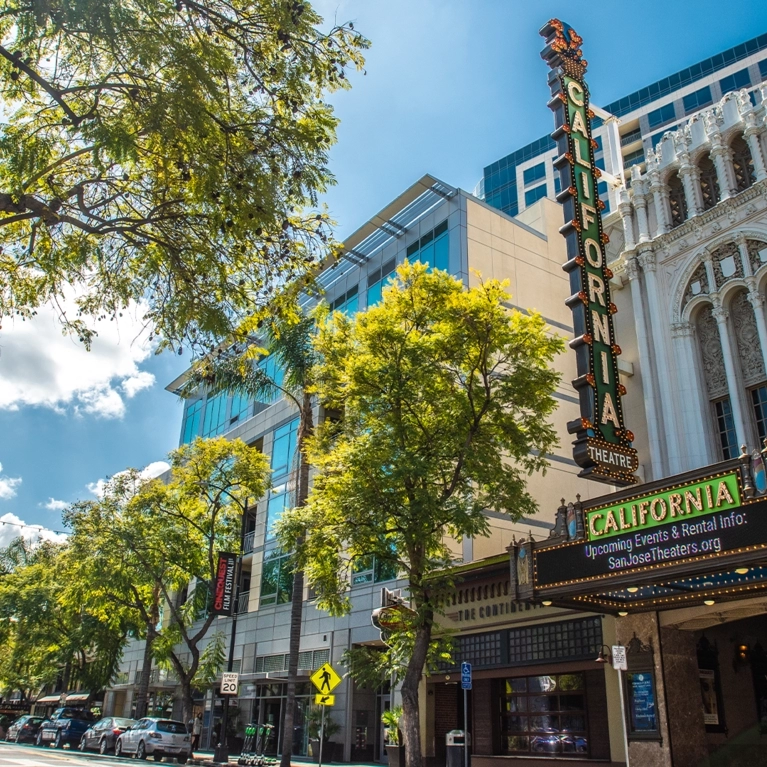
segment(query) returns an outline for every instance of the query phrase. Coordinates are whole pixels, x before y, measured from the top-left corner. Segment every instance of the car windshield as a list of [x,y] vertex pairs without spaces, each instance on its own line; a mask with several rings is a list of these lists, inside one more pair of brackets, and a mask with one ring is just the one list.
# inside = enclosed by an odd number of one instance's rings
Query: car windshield
[[127,718],[116,718],[112,721],[115,727],[127,727],[131,726],[135,724],[135,720]]
[[170,720],[161,720],[156,723],[156,729],[160,732],[164,732],[178,734],[186,733],[186,726],[181,722]]

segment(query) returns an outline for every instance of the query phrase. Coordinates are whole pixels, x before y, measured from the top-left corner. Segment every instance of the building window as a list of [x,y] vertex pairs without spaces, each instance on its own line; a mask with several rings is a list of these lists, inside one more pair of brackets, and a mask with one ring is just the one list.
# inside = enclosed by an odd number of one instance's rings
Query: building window
[[544,162],[523,170],[523,181],[525,186],[529,185],[544,178],[546,174],[546,167]]
[[297,439],[297,434],[299,423],[299,419],[295,419],[274,431],[274,435],[271,458],[271,467],[274,478],[278,478],[289,473],[292,467],[295,455]]
[[710,87],[707,86],[689,94],[683,98],[683,103],[685,115],[688,115],[711,104],[713,100]]
[[332,311],[339,311],[351,317],[358,311],[358,286],[355,285],[345,293],[335,299],[332,303],[330,307]]
[[673,103],[670,103],[648,113],[647,118],[648,116],[649,129],[651,130],[673,121],[675,118],[675,109]]
[[226,430],[226,412],[227,398],[225,394],[220,394],[208,399],[205,404],[205,409],[203,427],[203,437],[207,438],[219,435]]
[[645,162],[644,149],[638,149],[638,150],[631,152],[627,154],[623,157],[623,163],[625,170],[632,166]]
[[626,146],[630,144],[641,140],[642,136],[641,132],[641,128],[636,128],[621,136],[620,141],[621,146]]
[[[281,386],[283,382],[284,373],[277,360],[274,355],[268,355],[259,362],[259,366],[276,386]],[[271,397],[265,396],[262,397],[264,404],[270,404],[281,398],[282,394],[279,390],[275,390]]]
[[359,557],[355,560],[352,570],[352,585],[357,585],[367,583],[387,581],[396,579],[397,575],[396,566],[389,561],[380,559],[374,555],[367,555],[369,556]]
[[738,455],[736,434],[729,397],[725,397],[713,403],[714,405],[716,422],[723,459],[726,460],[736,457]]
[[762,442],[767,436],[767,385],[763,385],[751,390],[751,398],[753,406],[759,440]]
[[287,484],[283,483],[272,488],[269,495],[269,499],[267,503],[267,540],[274,539],[275,535],[274,527],[276,523],[281,517],[289,502],[289,494],[287,488]]
[[292,594],[293,576],[290,566],[290,556],[274,549],[265,555],[262,573],[260,601],[261,606],[290,603]]
[[386,278],[395,270],[396,262],[394,258],[387,262],[379,269],[375,270],[368,275],[367,306],[370,307],[378,303],[382,297],[382,289],[388,280]]
[[682,181],[676,173],[668,180],[669,196],[669,200],[671,212],[671,221],[672,227],[676,227],[680,225],[687,219],[688,213],[686,198]]
[[548,755],[588,756],[589,752],[584,675],[579,673],[511,678],[504,680],[505,694],[503,699],[502,740],[503,751],[507,754],[519,754],[526,753]]
[[715,167],[711,158],[708,156],[701,160],[698,166],[700,177],[700,183],[703,201],[703,209],[707,210],[714,207],[720,201],[720,192],[718,179]]
[[756,177],[753,160],[747,143],[741,136],[737,136],[732,142],[730,146],[732,153],[732,158],[737,190],[739,192],[748,188],[756,181]]
[[751,84],[748,68],[746,68],[721,79],[719,82],[722,95],[723,96],[730,92],[744,88],[748,88]]
[[526,207],[530,206],[542,198],[546,197],[547,189],[546,183],[525,192],[525,203]]
[[230,412],[230,424],[238,422],[247,418],[249,414],[251,404],[251,400],[246,395],[238,393],[233,395],[232,394]]
[[763,80],[767,79],[767,59],[764,59],[758,62],[760,74],[761,79]]
[[447,219],[432,230],[411,244],[407,249],[407,259],[413,261],[417,260],[433,268],[449,272],[449,237]]
[[607,215],[610,211],[609,190],[608,186],[606,182],[598,182],[598,195],[600,200],[604,203],[605,207],[603,211],[603,215]]
[[199,433],[201,415],[203,404],[203,400],[201,399],[188,405],[185,411],[182,444],[190,443]]

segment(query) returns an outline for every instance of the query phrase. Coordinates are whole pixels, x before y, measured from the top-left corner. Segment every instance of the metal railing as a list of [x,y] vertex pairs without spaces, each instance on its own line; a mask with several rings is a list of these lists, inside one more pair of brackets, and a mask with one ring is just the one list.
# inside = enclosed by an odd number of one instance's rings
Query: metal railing
[[251,592],[247,591],[240,594],[238,600],[236,611],[238,615],[239,614],[247,613],[249,607],[250,593]]
[[245,535],[243,543],[243,554],[247,554],[252,552],[254,548],[255,531],[251,531]]

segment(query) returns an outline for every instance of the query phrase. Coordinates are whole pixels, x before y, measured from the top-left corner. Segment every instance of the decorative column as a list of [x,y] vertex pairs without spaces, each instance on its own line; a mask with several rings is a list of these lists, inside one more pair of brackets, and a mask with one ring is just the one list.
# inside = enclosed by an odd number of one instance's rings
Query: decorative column
[[652,360],[644,308],[644,303],[639,276],[639,267],[636,256],[632,256],[625,261],[625,271],[630,282],[632,301],[642,374],[642,385],[649,444],[652,475],[653,480],[665,476],[660,439],[658,402],[652,370]]
[[755,173],[757,182],[767,178],[767,171],[761,145],[760,136],[762,129],[757,123],[753,110],[751,110],[745,114],[746,127],[743,135],[749,147],[750,152],[754,165]]
[[633,208],[630,201],[628,191],[623,185],[619,191],[619,201],[618,210],[622,221],[624,236],[624,250],[629,251],[633,250],[636,244],[634,232],[633,213]]
[[681,129],[674,134],[674,141],[676,153],[679,163],[678,173],[683,185],[689,218],[699,215],[703,212],[703,198],[700,186],[700,178],[697,166],[691,162],[688,150],[691,142],[689,129],[686,127]]
[[737,445],[746,444],[746,431],[740,397],[734,356],[728,328],[728,319],[729,313],[722,305],[718,293],[713,293],[710,297],[713,303],[712,314],[717,323],[720,341],[727,380],[727,385],[736,433]]
[[681,459],[681,471],[693,470],[717,460],[710,453],[710,442],[704,427],[705,420],[700,415],[705,412],[709,403],[701,401],[701,385],[697,375],[698,367],[694,346],[694,330],[691,322],[678,322],[671,326],[673,352],[680,385],[680,401],[684,432],[682,442],[686,445]]
[[653,196],[655,207],[657,223],[657,232],[659,236],[670,231],[670,209],[668,191],[668,186],[661,182],[660,173],[657,171],[653,171],[650,176],[651,180],[650,190]]
[[707,127],[711,129],[708,134],[712,147],[710,151],[710,155],[714,163],[720,190],[721,200],[725,200],[737,194],[731,150],[724,142],[718,127],[711,118]]
[[639,233],[639,243],[650,242],[650,233],[648,216],[647,211],[647,202],[648,198],[645,186],[645,181],[637,179],[633,181],[634,194],[633,200],[636,213]]
[[640,246],[638,260],[644,274],[646,292],[650,321],[652,343],[655,353],[656,374],[659,385],[660,403],[664,435],[669,464],[668,469],[670,474],[681,472],[678,431],[675,425],[674,389],[671,378],[665,346],[666,332],[656,276],[656,257],[650,245]]

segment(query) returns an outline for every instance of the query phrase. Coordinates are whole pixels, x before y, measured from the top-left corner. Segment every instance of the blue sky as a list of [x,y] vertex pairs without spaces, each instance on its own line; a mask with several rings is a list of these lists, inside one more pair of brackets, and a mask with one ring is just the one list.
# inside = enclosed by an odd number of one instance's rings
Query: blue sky
[[[352,75],[353,90],[331,97],[341,122],[331,164],[338,182],[326,198],[342,239],[426,172],[471,192],[487,164],[551,130],[551,115],[547,107],[546,66],[540,58],[539,26],[554,15],[571,24],[583,36],[593,102],[602,105],[711,55],[767,31],[767,4],[747,0],[680,2],[528,2],[512,0],[320,0],[314,4],[327,20],[350,20],[374,42],[367,58],[367,75]],[[159,461],[177,444],[183,407],[163,387],[185,368],[188,360],[170,355],[153,356],[145,338],[128,318],[121,328],[104,327],[90,355],[59,333],[52,318],[44,316],[33,326],[4,323],[0,342],[0,517],[61,530],[61,506],[92,495],[99,480],[131,466],[141,468]],[[0,527],[0,546],[17,529]]]

